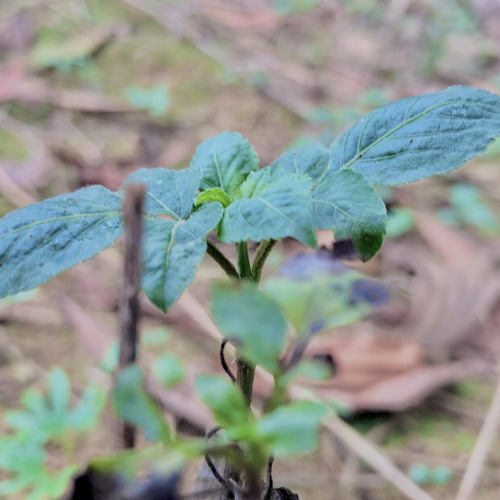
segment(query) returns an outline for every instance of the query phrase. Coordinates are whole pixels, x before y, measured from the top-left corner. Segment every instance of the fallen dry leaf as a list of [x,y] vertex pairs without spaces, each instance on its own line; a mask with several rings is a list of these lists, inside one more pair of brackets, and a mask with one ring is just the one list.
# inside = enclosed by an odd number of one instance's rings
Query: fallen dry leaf
[[[376,383],[362,391],[349,395],[346,399],[354,411],[387,411],[400,412],[417,405],[437,389],[469,376],[478,374],[478,367],[471,363],[464,363],[460,362],[438,365],[427,365],[418,367],[398,375]],[[320,391],[321,396],[326,397],[325,392]]]

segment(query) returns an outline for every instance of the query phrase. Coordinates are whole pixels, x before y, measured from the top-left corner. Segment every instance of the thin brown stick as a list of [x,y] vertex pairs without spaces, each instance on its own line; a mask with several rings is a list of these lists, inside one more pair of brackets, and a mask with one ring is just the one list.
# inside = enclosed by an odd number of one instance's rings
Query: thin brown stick
[[493,444],[496,433],[500,423],[500,379],[499,381],[492,402],[485,419],[484,423],[464,474],[460,485],[456,500],[466,500],[478,497],[473,493],[479,479],[486,460]]
[[[142,217],[145,191],[144,184],[134,183],[127,186],[123,208],[124,214],[125,237],[124,280],[119,311],[120,335],[119,370],[135,362],[137,358],[138,326],[140,309],[139,304],[139,292],[141,287]],[[124,448],[133,448],[135,444],[136,429],[131,424],[123,423],[121,433]]]

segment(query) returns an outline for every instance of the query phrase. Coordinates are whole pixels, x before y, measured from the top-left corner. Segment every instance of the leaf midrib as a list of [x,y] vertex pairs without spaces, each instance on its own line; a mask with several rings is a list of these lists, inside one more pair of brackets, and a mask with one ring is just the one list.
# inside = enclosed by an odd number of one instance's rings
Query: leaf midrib
[[[359,159],[359,155],[363,155],[367,153],[371,149],[383,141],[402,128],[419,119],[425,116],[431,112],[437,109],[456,103],[457,101],[450,100],[452,101],[447,101],[428,108],[416,115],[410,119],[404,121],[397,126],[387,132],[375,141],[367,146],[362,150],[357,149],[356,153],[352,159],[348,162],[344,164],[341,168],[348,168]],[[466,117],[462,117],[462,119],[466,119]],[[375,113],[376,111],[372,112]],[[345,147],[345,140],[344,145]]]
[[115,216],[121,216],[123,212],[119,211],[105,211],[103,212],[96,212],[80,214],[76,214],[68,215],[46,219],[41,220],[27,224],[15,229],[13,229],[2,235],[0,235],[0,240],[10,237],[12,234],[17,233],[28,230],[32,228],[40,225],[53,223],[68,220],[83,218],[87,218],[102,217],[109,218]]

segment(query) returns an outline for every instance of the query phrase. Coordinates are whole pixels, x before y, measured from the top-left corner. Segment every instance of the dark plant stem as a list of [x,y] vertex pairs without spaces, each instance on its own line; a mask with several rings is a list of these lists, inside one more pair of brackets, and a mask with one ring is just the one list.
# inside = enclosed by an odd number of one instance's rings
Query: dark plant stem
[[[138,324],[140,311],[139,300],[139,294],[141,287],[142,222],[145,188],[142,183],[134,183],[127,186],[123,208],[124,216],[125,236],[124,281],[119,310],[120,334],[120,345],[118,370],[120,370],[135,362],[137,358]],[[123,422],[121,434],[124,448],[133,448],[135,444],[136,428],[132,425]]]
[[247,242],[238,242],[237,245],[238,259],[239,275],[241,279],[253,281],[252,272],[249,258]]
[[272,250],[277,242],[277,240],[271,239],[269,240],[265,240],[261,242],[257,250],[254,260],[252,268],[252,275],[254,279],[257,283],[260,282],[261,274],[266,260]]
[[211,242],[207,239],[207,252],[219,265],[226,273],[228,277],[232,278],[239,279],[239,274],[235,267],[219,249]]
[[237,366],[236,383],[242,392],[244,396],[246,402],[249,407],[252,399],[252,391],[255,372],[255,366],[246,362],[242,358],[238,357],[237,360]]

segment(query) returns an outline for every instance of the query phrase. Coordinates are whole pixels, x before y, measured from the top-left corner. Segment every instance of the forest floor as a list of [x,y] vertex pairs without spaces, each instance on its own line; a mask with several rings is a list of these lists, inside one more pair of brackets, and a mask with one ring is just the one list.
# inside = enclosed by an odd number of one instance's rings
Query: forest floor
[[[236,0],[22,0],[0,3],[0,215],[42,199],[96,182],[114,190],[139,166],[185,168],[201,140],[225,130],[237,130],[254,145],[263,166],[268,165],[287,148],[313,139],[327,144],[359,116],[390,101],[461,83],[500,93],[500,7],[497,1],[361,0]],[[394,291],[390,304],[359,325],[330,335],[337,340],[334,357],[341,369],[331,389],[355,397],[359,411],[345,419],[384,451],[415,480],[421,465],[436,473],[420,480],[433,499],[454,499],[492,400],[499,373],[500,333],[500,141],[479,158],[451,175],[383,191],[391,216],[390,236],[379,255],[359,269],[391,283]],[[67,371],[75,396],[92,380],[110,386],[110,377],[100,369],[119,330],[116,312],[122,277],[120,244],[28,294],[0,300],[0,411],[18,408],[23,389],[46,387],[46,375],[54,365]],[[218,371],[218,345],[206,307],[211,282],[223,275],[206,259],[189,291],[165,317],[144,300],[141,356],[145,365],[157,352],[172,351],[186,360],[188,379],[178,390],[188,403],[171,407],[172,419],[199,430],[210,424],[206,409],[192,397],[189,381],[196,371]],[[274,483],[286,485],[305,499],[399,499],[404,495],[366,466],[353,452],[325,433],[320,453],[276,465]],[[107,411],[101,427],[79,446],[78,459],[83,467],[93,455],[115,449],[116,423]],[[499,497],[500,440],[497,436],[474,496],[483,500]],[[268,274],[291,253],[303,250],[286,241],[271,259]],[[393,363],[394,354],[410,353],[408,362]],[[386,397],[378,397],[378,384],[387,383]]]

